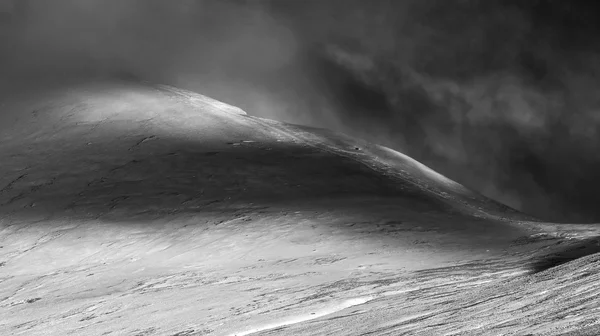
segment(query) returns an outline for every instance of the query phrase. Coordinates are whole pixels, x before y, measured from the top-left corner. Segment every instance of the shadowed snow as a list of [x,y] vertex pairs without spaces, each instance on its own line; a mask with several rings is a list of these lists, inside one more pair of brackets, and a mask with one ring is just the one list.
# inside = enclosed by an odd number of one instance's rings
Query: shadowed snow
[[[423,332],[497,335],[511,331],[568,331],[593,324],[595,297],[593,269],[595,248],[567,255],[562,262],[551,261],[554,255],[562,256],[599,235],[596,226],[543,223],[476,194],[399,152],[328,131],[250,117],[241,110],[192,92],[164,86],[106,80],[92,83],[72,82],[25,90],[21,87],[2,93],[0,137],[0,333],[15,335],[79,334],[185,335],[274,334],[393,334]],[[531,326],[528,315],[545,311],[542,325]],[[562,310],[550,309],[550,297],[562,299]],[[555,318],[568,309],[572,317]],[[504,299],[494,299],[492,288]],[[570,280],[569,272],[582,275]]]

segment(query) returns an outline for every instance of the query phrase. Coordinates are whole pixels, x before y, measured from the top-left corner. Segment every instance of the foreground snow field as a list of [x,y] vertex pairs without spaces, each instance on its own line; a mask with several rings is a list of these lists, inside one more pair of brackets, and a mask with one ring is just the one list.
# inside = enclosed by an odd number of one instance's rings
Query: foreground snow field
[[558,335],[600,335],[600,263],[597,226],[542,223],[474,193],[398,152],[320,129],[312,129],[248,116],[241,110],[194,93],[166,86],[105,80],[92,83],[65,83],[25,90],[19,87],[4,91],[0,101],[0,335]]

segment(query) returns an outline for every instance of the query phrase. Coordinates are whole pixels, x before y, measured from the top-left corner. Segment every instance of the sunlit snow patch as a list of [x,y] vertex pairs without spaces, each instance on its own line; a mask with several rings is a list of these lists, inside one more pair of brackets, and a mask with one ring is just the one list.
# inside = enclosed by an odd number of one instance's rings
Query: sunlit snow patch
[[468,191],[465,187],[458,183],[448,178],[433,170],[427,166],[417,161],[406,155],[396,151],[387,147],[377,145],[376,147],[380,150],[392,157],[397,157],[401,160],[413,166],[415,170],[421,173],[431,180],[447,186],[457,191]]
[[185,90],[170,86],[166,85],[155,85],[160,89],[171,92],[189,99],[190,102],[195,103],[201,103],[202,105],[206,105],[220,111],[228,112],[241,115],[246,115],[247,113],[243,110],[235,106],[230,105],[225,103],[191,91]]
[[353,306],[364,304],[374,299],[374,296],[367,296],[347,300],[339,304],[328,307],[309,314],[301,315],[283,320],[281,321],[269,324],[244,331],[231,334],[229,336],[244,336],[263,331],[277,328],[289,325],[300,323],[318,318],[335,313]]

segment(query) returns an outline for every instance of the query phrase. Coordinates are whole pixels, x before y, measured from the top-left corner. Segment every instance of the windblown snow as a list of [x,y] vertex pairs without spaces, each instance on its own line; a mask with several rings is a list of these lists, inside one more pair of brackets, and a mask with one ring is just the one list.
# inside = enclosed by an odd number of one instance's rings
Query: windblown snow
[[239,109],[192,92],[161,85],[101,80],[94,82],[59,83],[24,89],[18,86],[0,94],[0,334],[5,335],[549,335],[595,335],[599,333],[600,298],[597,226],[543,223],[475,193],[401,153],[340,134],[253,117]]

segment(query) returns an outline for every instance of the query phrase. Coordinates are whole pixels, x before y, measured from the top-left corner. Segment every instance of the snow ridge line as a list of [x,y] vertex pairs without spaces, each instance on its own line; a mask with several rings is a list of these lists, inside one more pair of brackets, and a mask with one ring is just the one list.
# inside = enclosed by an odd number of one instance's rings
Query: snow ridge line
[[[405,176],[395,167],[364,152],[358,153],[341,149],[333,145],[329,145],[324,141],[320,142],[312,139],[309,133],[300,129],[290,129],[294,125],[288,125],[284,123],[269,119],[251,116],[239,108],[191,91],[181,89],[167,85],[159,84],[153,86],[162,91],[168,92],[185,98],[191,103],[200,109],[212,108],[218,111],[246,117],[243,121],[246,125],[250,122],[274,132],[280,137],[288,138],[297,143],[302,143],[322,151],[352,160],[363,165],[376,172],[400,181],[410,183],[419,189],[427,192],[441,201],[463,209],[470,214],[498,220],[506,220],[500,216],[489,213],[474,205],[456,198],[449,197],[447,193],[426,183],[420,183],[415,177]],[[417,169],[424,167],[465,190],[471,193],[476,194],[461,185],[443,176],[419,162],[403,154],[401,155],[410,163],[417,166]],[[382,145],[370,144],[388,150],[394,151]],[[232,119],[242,123],[238,118]]]
[[228,104],[198,93],[182,89],[177,88],[172,86],[162,84],[152,85],[159,89],[165,91],[181,96],[188,99],[192,103],[202,103],[219,111],[224,112],[230,113],[238,115],[248,115],[245,111],[238,107]]

